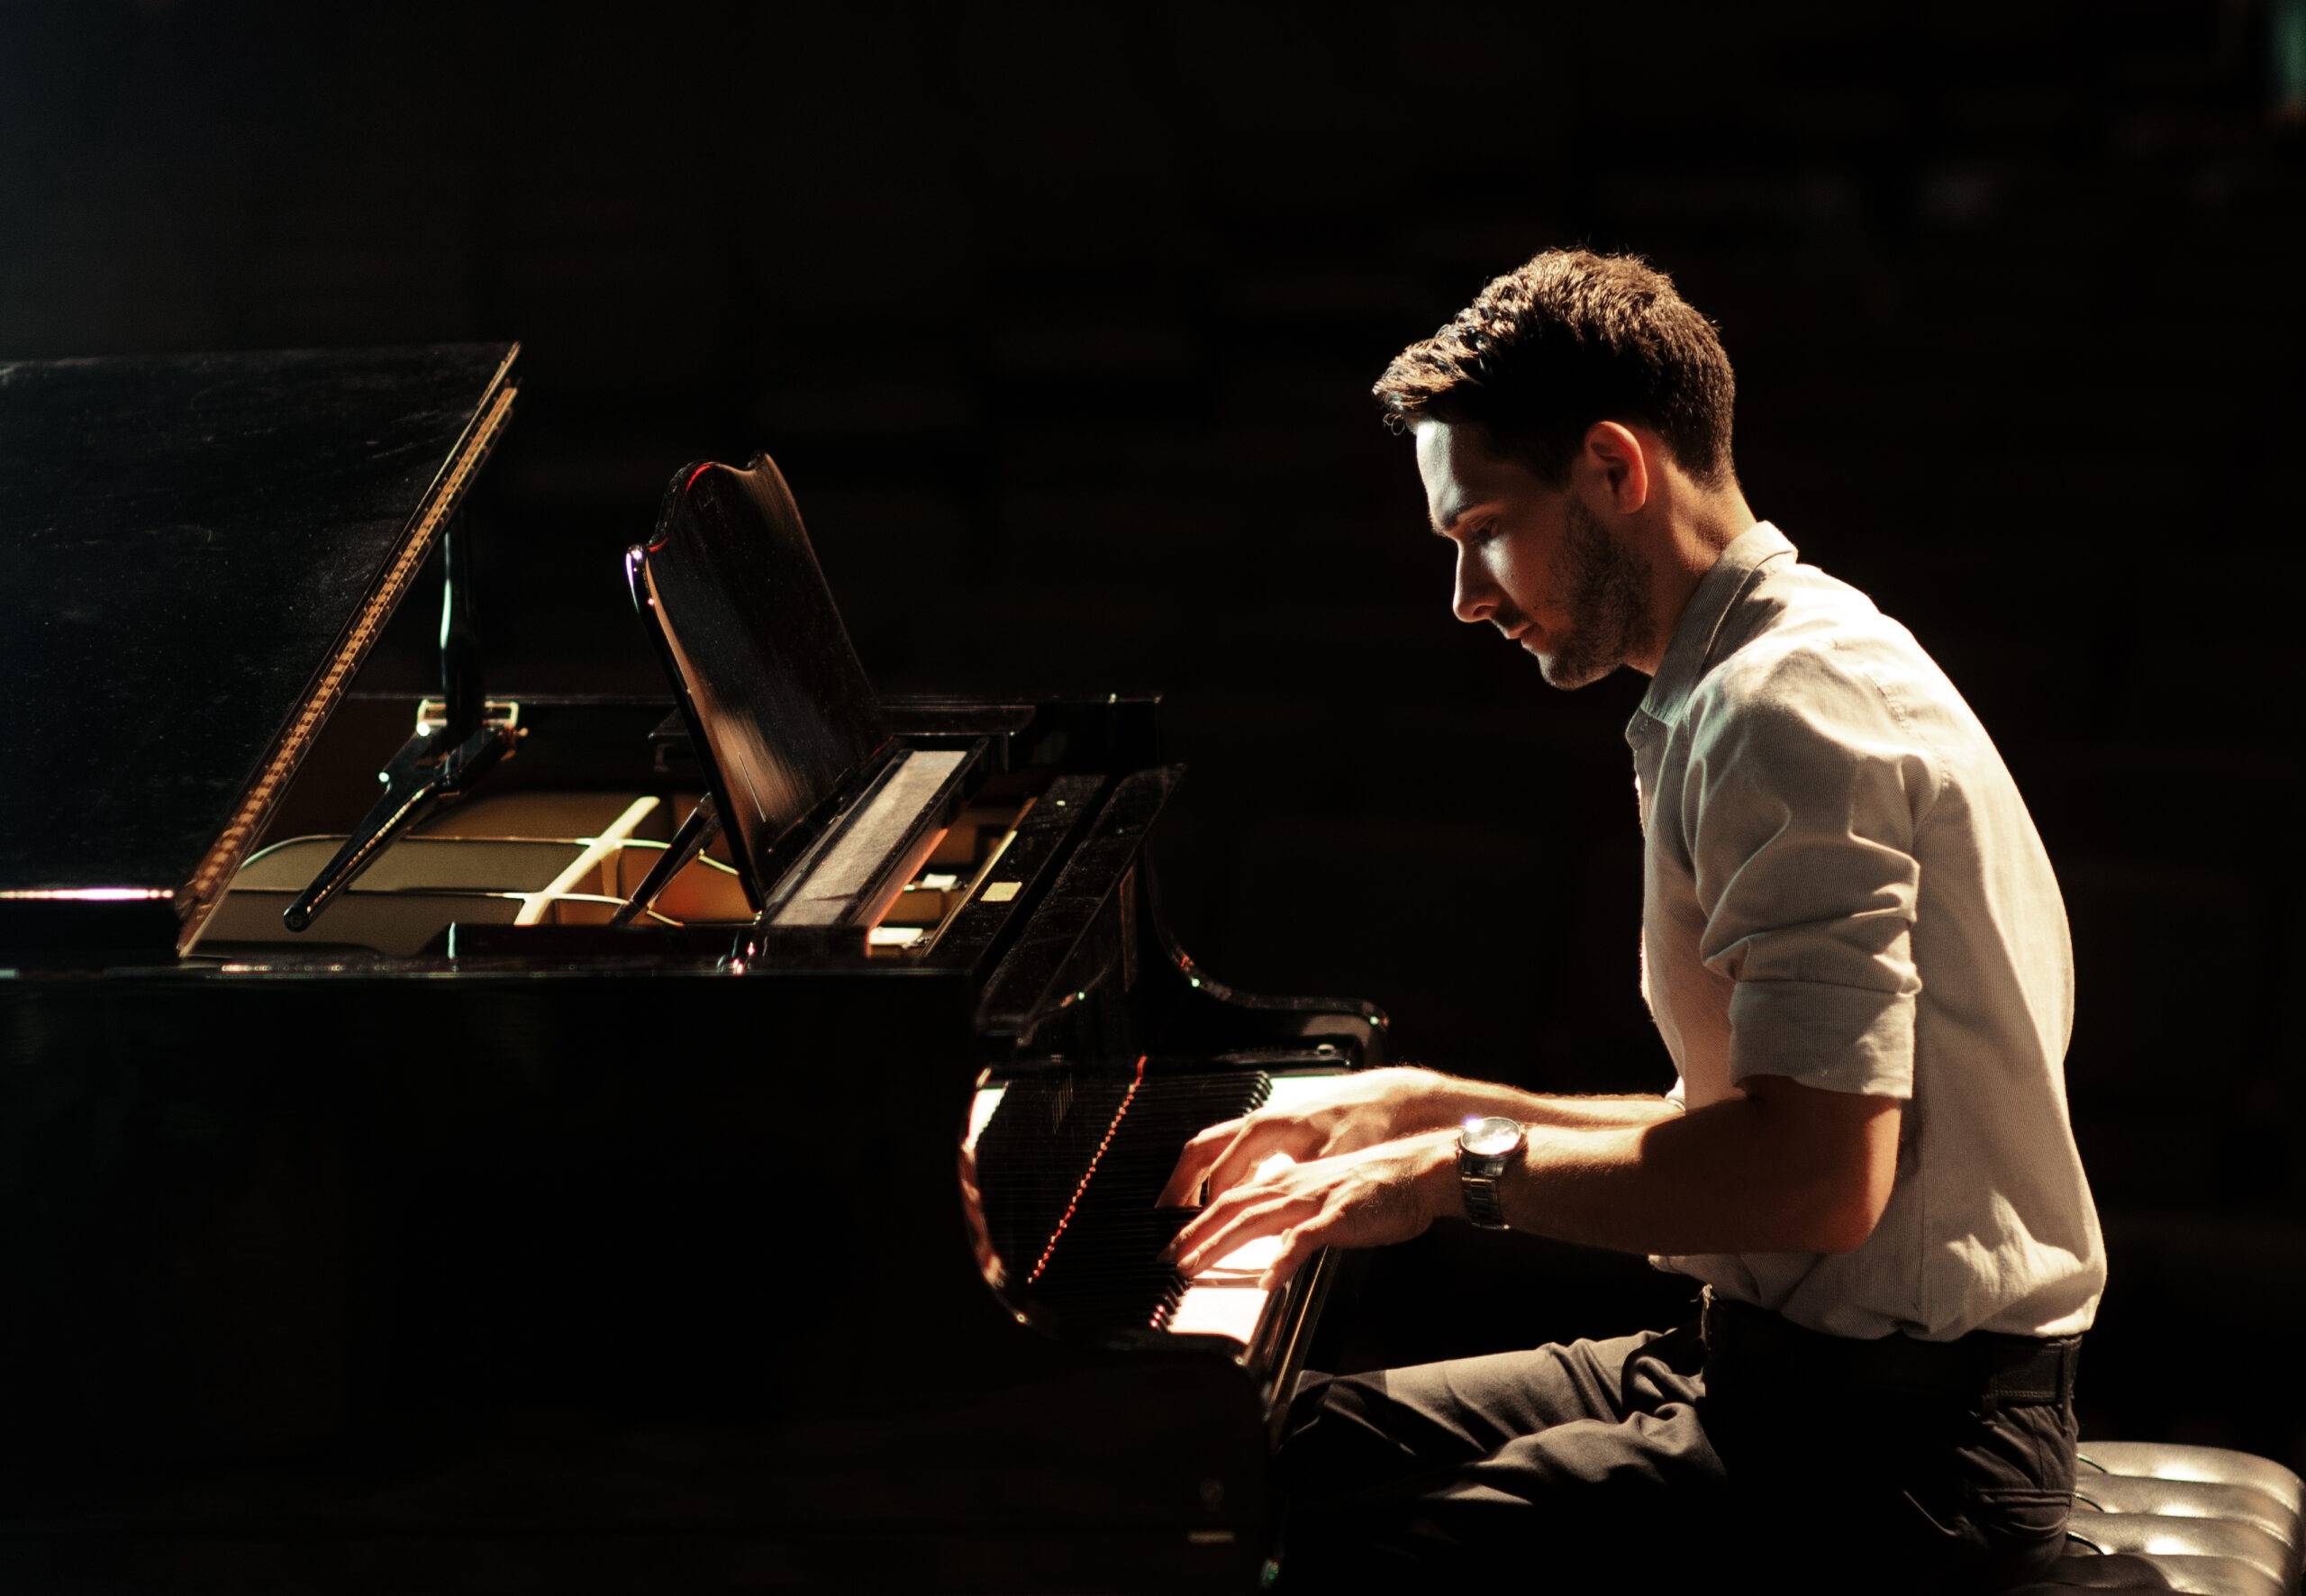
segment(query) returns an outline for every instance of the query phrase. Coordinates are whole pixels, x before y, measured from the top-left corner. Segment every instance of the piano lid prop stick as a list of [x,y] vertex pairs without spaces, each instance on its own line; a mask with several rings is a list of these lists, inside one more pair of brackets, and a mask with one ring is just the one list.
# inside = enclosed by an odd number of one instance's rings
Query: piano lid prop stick
[[670,842],[631,895],[613,915],[609,923],[612,928],[623,927],[649,907],[672,879],[720,834],[721,823],[713,800],[709,793],[702,797],[679,826]]
[[517,734],[508,721],[488,720],[463,741],[440,754],[435,748],[449,740],[445,732],[432,734],[423,725],[395,755],[378,778],[385,784],[385,793],[315,878],[283,912],[283,923],[291,931],[301,932],[396,839],[446,799],[458,794],[509,751]]
[[373,863],[388,844],[442,802],[460,793],[511,750],[518,734],[511,721],[489,719],[480,673],[478,644],[471,616],[470,532],[453,521],[441,534],[443,580],[441,618],[439,637],[445,723],[435,727],[421,712],[415,732],[378,775],[386,791],[325,867],[283,913],[283,923],[292,932],[303,932],[330,902]]

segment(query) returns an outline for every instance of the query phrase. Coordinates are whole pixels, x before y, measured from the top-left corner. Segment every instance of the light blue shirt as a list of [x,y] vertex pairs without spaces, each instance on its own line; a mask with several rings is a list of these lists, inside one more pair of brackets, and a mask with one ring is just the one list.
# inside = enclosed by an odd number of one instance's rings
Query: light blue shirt
[[2088,1327],[2105,1283],[2103,1240],[2068,1120],[2063,1068],[2074,1002],[2070,940],[2060,891],[2029,813],[1984,728],[1911,634],[1857,590],[1803,563],[1778,530],[1762,521],[1733,541],[1697,586],[1630,728],[1645,839],[1643,992],[1680,1075],[1674,1093],[1692,1112],[1735,1094],[1748,1075],[1784,1075],[1811,1086],[1903,1100],[1895,1184],[1878,1227],[1851,1253],[1681,1256],[1653,1260],[1817,1330],[1866,1338],[1892,1331],[1945,1340],[1975,1329],[2059,1336]]

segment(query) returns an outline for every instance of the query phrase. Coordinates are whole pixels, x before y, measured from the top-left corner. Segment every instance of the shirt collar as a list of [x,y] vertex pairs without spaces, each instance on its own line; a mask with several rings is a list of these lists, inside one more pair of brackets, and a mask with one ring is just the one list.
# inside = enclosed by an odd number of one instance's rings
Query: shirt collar
[[1795,547],[1770,522],[1763,520],[1743,532],[1721,550],[1714,565],[1701,577],[1678,621],[1657,673],[1629,731],[1630,736],[1646,718],[1669,726],[1677,721],[1691,692],[1703,675],[1724,621],[1758,578],[1763,567],[1783,557],[1799,557]]

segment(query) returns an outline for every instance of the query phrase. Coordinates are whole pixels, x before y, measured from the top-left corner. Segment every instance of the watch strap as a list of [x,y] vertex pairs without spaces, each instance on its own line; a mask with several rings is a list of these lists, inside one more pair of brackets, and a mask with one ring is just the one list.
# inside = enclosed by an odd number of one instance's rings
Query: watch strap
[[1497,1174],[1476,1174],[1461,1166],[1460,1172],[1463,1198],[1467,1218],[1477,1228],[1497,1230],[1509,1229],[1503,1215],[1497,1187]]

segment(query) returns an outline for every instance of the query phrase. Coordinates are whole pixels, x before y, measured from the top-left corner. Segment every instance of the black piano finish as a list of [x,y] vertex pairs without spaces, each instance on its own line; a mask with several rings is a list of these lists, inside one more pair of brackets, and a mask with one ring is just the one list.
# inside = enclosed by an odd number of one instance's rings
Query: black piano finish
[[[1013,1279],[996,1290],[975,1256],[958,1151],[976,1089],[991,1074],[1127,1070],[1146,1053],[1247,1069],[1382,1059],[1383,1018],[1365,1003],[1237,995],[1178,951],[1159,918],[1146,853],[1182,772],[1159,761],[1151,700],[886,701],[879,708],[894,747],[968,747],[978,782],[1028,781],[1043,793],[1002,859],[1014,898],[969,903],[921,957],[871,957],[860,926],[793,941],[740,928],[458,927],[413,958],[302,944],[15,971],[0,987],[0,1580],[30,1590],[1251,1589],[1273,1526],[1266,1473],[1280,1396],[1330,1272],[1311,1268],[1276,1301],[1257,1344],[1061,1322]],[[522,752],[489,776],[493,793],[695,791],[694,752],[663,730],[671,703],[561,698],[495,687],[522,704]],[[415,706],[351,694],[277,807],[271,837],[349,825]]]
[[[668,1567],[737,1589],[848,1583],[863,1564],[940,1589],[1073,1588],[1085,1575],[1249,1587],[1271,1522],[1266,1475],[1282,1348],[1245,1367],[1230,1344],[1169,1336],[1068,1338],[990,1289],[972,1258],[955,1158],[980,1072],[1015,1059],[1114,1060],[1206,1049],[1355,1064],[1382,1056],[1379,1017],[1358,1003],[1240,1001],[1174,949],[1156,915],[1141,851],[1176,772],[1158,766],[1113,777],[1079,771],[1090,814],[1049,857],[1017,934],[957,963],[895,967],[828,948],[736,971],[710,944],[639,933],[614,957],[581,934],[462,959],[352,957],[24,974],[0,985],[0,1181],[18,1197],[0,1215],[0,1580],[28,1588],[171,1590],[270,1564],[290,1543],[308,1589],[479,1589],[508,1565],[568,1590],[645,1589]],[[1011,750],[1110,748],[1147,704],[1043,705]],[[659,706],[546,704],[520,763],[528,782],[575,778],[540,745],[547,729],[603,717],[635,729]]]
[[12,766],[0,790],[0,963],[69,952],[69,945],[166,956],[218,883],[195,884],[262,770],[336,661],[356,667],[368,638],[351,634],[386,584],[413,576],[426,509],[440,501],[450,467],[506,386],[513,346],[488,344],[395,349],[118,358],[0,365],[0,513],[11,568],[0,589],[0,740]]

